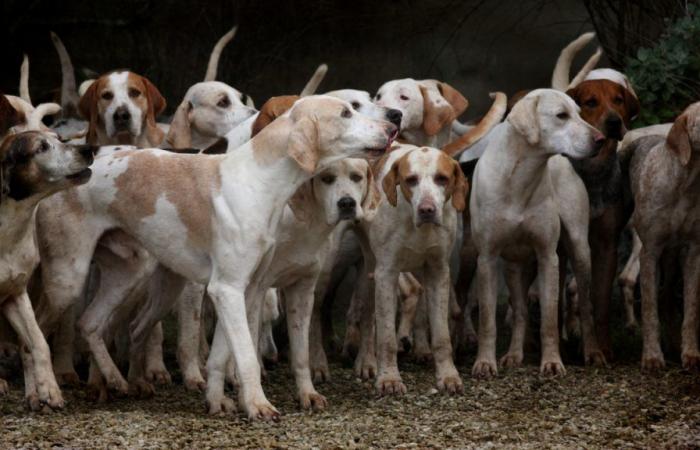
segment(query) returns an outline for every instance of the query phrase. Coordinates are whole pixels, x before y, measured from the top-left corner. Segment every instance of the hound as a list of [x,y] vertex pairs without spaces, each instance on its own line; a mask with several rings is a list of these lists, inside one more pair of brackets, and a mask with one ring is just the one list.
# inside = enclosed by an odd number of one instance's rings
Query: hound
[[[332,163],[346,157],[382,153],[395,134],[396,127],[386,122],[370,119],[353,112],[349,104],[329,97],[309,97],[298,101],[286,115],[277,120],[233,154],[218,156],[177,154],[154,149],[117,151],[96,160],[94,182],[67,195],[52,197],[37,216],[47,238],[65,227],[67,239],[40,242],[46,254],[42,266],[48,308],[63,308],[75,301],[81,290],[97,240],[106,229],[119,228],[134,237],[172,273],[205,285],[219,317],[218,337],[231,346],[241,385],[238,401],[250,418],[272,419],[279,414],[266,398],[260,384],[260,368],[246,318],[245,292],[254,274],[268,266],[275,240],[275,234],[285,203],[306,180]],[[102,372],[110,371],[116,375],[107,379],[109,389],[124,390],[124,381],[110,365],[105,348],[92,350]],[[138,352],[151,329],[131,328],[132,352]],[[171,283],[169,292],[160,294],[178,296],[183,283]],[[70,255],[75,264],[68,264],[65,255]]]

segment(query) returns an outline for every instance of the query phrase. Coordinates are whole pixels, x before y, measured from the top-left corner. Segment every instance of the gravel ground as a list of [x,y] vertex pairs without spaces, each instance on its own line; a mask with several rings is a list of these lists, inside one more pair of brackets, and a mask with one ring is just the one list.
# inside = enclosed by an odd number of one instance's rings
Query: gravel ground
[[286,363],[270,371],[265,387],[268,396],[284,415],[279,423],[250,423],[240,415],[205,416],[202,395],[185,391],[179,384],[161,388],[152,400],[119,399],[103,406],[87,402],[81,389],[65,390],[67,406],[64,411],[46,414],[31,413],[24,410],[20,383],[14,382],[9,396],[0,402],[0,448],[40,448],[59,447],[82,448],[237,448],[252,447],[275,448],[540,448],[601,448],[622,447],[645,448],[700,448],[700,376],[682,371],[676,364],[656,375],[641,374],[637,365],[619,365],[606,369],[587,369],[569,365],[567,376],[557,379],[541,379],[533,363],[521,369],[502,372],[496,380],[476,381],[467,376],[471,361],[460,365],[465,386],[465,394],[449,397],[435,392],[432,368],[401,363],[402,374],[410,392],[401,398],[376,398],[371,384],[355,379],[351,370],[332,363],[332,381],[317,387],[329,400],[329,410],[319,413],[300,412],[293,397],[294,384]]

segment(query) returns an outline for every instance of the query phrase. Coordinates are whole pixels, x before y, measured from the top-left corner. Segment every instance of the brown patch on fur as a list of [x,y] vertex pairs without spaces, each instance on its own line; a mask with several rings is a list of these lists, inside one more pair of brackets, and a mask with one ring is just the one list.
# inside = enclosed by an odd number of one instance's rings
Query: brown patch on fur
[[443,152],[442,152],[437,163],[437,169],[438,173],[447,176],[449,180],[445,188],[446,200],[452,199],[452,205],[457,211],[462,212],[466,207],[466,200],[469,188],[469,184],[464,175],[458,162]]
[[434,136],[443,128],[451,123],[457,116],[452,106],[448,103],[440,105],[436,105],[430,97],[427,87],[419,86],[423,99],[424,114],[423,115],[423,129],[427,136]]
[[609,80],[602,79],[584,81],[574,88],[566,92],[581,108],[580,115],[585,121],[601,131],[605,131],[605,122],[610,116],[615,114],[621,118],[625,125],[629,127],[630,122],[639,112],[640,105],[636,97],[628,90],[619,84]]
[[450,104],[454,111],[455,119],[463,114],[469,106],[468,100],[458,91],[454,88],[448,84],[443,82],[438,82],[437,85],[439,90],[441,94]]
[[289,95],[285,96],[281,96],[273,97],[266,101],[261,108],[259,113],[252,127],[252,137],[256,136],[260,131],[292,107],[292,105],[301,97],[294,95]]
[[155,214],[157,199],[163,196],[176,208],[178,216],[187,229],[187,238],[190,245],[202,249],[210,250],[212,242],[212,220],[213,214],[212,195],[221,189],[221,180],[219,170],[219,165],[223,157],[173,154],[157,155],[149,151],[135,151],[121,156],[130,158],[127,170],[116,178],[115,185],[118,190],[115,199],[109,207],[112,214],[124,221],[133,229],[138,228],[143,219]]
[[401,187],[402,194],[410,202],[412,196],[412,192],[409,186],[406,184],[405,179],[411,174],[408,160],[408,156],[412,152],[408,152],[393,163],[391,168],[382,181],[382,187],[389,202],[392,206],[396,207],[398,201],[396,189],[397,184]]

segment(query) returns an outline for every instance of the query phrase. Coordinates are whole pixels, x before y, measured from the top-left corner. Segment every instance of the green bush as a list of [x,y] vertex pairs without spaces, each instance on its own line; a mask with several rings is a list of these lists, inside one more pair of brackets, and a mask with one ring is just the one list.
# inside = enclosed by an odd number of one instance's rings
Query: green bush
[[689,104],[700,99],[700,83],[698,79],[700,75],[700,9],[697,5],[689,4],[686,15],[674,21],[666,20],[666,29],[654,46],[639,48],[635,57],[628,58],[625,70],[638,94],[641,105],[641,112],[634,125],[643,126],[671,121]]

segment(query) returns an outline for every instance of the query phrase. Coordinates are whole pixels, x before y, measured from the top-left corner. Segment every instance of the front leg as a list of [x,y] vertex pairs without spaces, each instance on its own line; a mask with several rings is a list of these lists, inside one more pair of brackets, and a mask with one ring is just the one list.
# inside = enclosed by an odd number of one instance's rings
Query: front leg
[[699,325],[698,308],[700,300],[700,245],[696,244],[691,246],[686,257],[683,276],[684,280],[684,308],[682,330],[682,353],[681,355],[683,367],[687,370],[692,370],[696,371],[700,370],[700,353],[698,350],[698,331]]
[[162,322],[158,322],[153,328],[146,344],[145,365],[145,376],[148,381],[158,385],[166,385],[171,384],[172,380],[170,374],[165,366],[163,354],[163,341],[164,339],[162,326]]
[[293,285],[284,289],[287,309],[287,324],[289,333],[291,364],[297,386],[300,405],[303,409],[323,410],[327,405],[327,400],[315,390],[311,377],[309,362],[309,328],[314,301],[314,290],[316,277],[308,277],[298,281]]
[[642,360],[641,364],[643,370],[656,370],[665,367],[664,357],[660,346],[659,327],[659,319],[657,301],[657,276],[658,270],[657,265],[659,252],[650,246],[645,245],[642,249],[640,256],[640,278],[642,298],[642,320],[643,342]]
[[201,320],[204,291],[204,285],[190,281],[185,286],[177,304],[178,326],[177,358],[183,378],[183,382],[187,390],[205,391],[206,384],[200,369],[200,338],[203,325]]
[[399,272],[389,264],[378,261],[374,273],[374,280],[375,286],[374,293],[375,303],[376,343],[378,362],[378,373],[375,385],[380,395],[393,394],[402,394],[406,392],[406,387],[403,383],[400,376],[397,363],[396,320],[396,311],[398,278]]
[[522,267],[516,263],[507,263],[505,266],[505,278],[508,289],[511,309],[511,317],[512,329],[510,346],[507,353],[501,358],[500,363],[501,367],[506,368],[521,367],[523,359],[523,351],[527,320],[526,286]]
[[558,309],[559,272],[558,257],[555,250],[551,249],[538,255],[538,272],[540,299],[541,322],[540,335],[542,351],[540,370],[541,374],[556,376],[565,374],[566,372],[559,353]]
[[472,371],[472,375],[477,378],[490,378],[497,375],[496,354],[496,319],[497,291],[498,287],[497,278],[498,269],[497,264],[498,256],[483,253],[478,255],[477,276],[479,308],[478,353]]
[[453,361],[452,354],[452,348],[448,323],[451,284],[449,268],[445,260],[426,265],[424,280],[426,293],[425,299],[428,303],[428,311],[431,339],[431,348],[435,364],[438,390],[450,393],[463,392],[463,385]]

